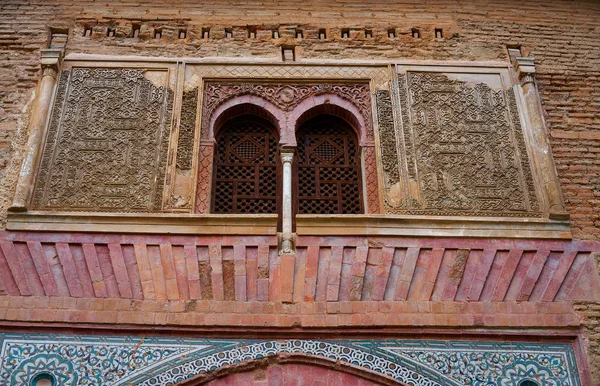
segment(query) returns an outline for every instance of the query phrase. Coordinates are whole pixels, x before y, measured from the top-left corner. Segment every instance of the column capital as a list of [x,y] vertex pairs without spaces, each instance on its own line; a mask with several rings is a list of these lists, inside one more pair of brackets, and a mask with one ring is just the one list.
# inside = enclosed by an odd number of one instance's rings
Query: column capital
[[63,53],[63,49],[50,48],[48,49],[41,49],[41,65],[43,73],[42,76],[46,76],[48,75],[56,78],[60,65],[62,61]]
[[515,70],[522,85],[529,83],[533,83],[535,79],[534,75],[536,71],[533,57],[516,57],[513,62],[513,66]]
[[280,151],[280,155],[282,163],[290,163],[293,161],[293,157],[295,152],[295,148],[282,148]]

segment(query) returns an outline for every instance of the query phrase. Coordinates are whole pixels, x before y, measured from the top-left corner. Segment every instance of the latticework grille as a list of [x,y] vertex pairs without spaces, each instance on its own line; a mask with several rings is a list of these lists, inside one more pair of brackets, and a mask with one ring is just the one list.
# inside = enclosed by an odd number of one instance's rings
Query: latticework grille
[[357,141],[351,127],[344,121],[334,116],[324,115],[312,119],[306,122],[299,131],[297,154],[297,162],[298,171],[297,186],[298,212],[304,214],[354,214],[363,213],[360,170],[360,158]]
[[277,141],[273,133],[272,127],[267,122],[255,117],[245,116],[227,122],[217,140],[215,163],[215,175],[213,187],[213,213],[277,213],[277,196],[279,180],[277,158]]

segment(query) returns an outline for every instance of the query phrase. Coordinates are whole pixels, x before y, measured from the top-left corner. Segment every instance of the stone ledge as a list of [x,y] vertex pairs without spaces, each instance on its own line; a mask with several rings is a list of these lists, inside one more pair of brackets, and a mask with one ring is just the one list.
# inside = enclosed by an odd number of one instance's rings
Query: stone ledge
[[[296,226],[298,235],[365,236],[471,237],[479,238],[558,239],[572,239],[572,234],[568,221],[528,218],[492,218],[383,215],[296,215]],[[12,231],[94,232],[145,233],[151,234],[238,235],[275,235],[277,231],[277,215],[232,215],[172,213],[156,214],[134,213],[48,212],[31,211],[21,213],[9,212],[6,229]]]
[[531,218],[479,217],[408,216],[395,215],[296,215],[297,234],[301,235],[380,236],[458,237],[499,238],[510,238],[571,239],[572,235],[568,221]]
[[8,213],[6,229],[16,231],[45,231],[68,232],[104,232],[166,234],[225,235],[275,235],[277,231],[277,215],[223,215],[219,214],[207,215],[180,213],[156,214],[134,213],[100,213],[78,212],[52,212],[30,211],[22,213]]

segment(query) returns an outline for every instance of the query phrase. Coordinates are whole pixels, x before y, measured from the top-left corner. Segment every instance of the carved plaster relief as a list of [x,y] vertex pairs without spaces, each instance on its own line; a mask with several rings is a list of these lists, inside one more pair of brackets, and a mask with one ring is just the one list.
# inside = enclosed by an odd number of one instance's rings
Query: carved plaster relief
[[71,68],[62,73],[36,185],[33,203],[35,208],[50,210],[135,212],[157,211],[161,209],[166,160],[169,143],[169,127],[172,111],[173,93],[168,86],[169,71],[159,69],[105,68]]
[[[400,75],[396,86],[400,111],[400,121],[394,125],[390,98],[383,92],[378,93],[377,103],[382,152],[382,163],[385,181],[385,205],[387,213],[408,214],[528,217],[539,217],[541,214],[513,89],[503,88],[500,76],[492,74],[473,75],[418,71],[409,71]],[[405,155],[406,167],[400,157],[401,153]]]
[[176,167],[182,170],[190,170],[192,166],[193,150],[198,98],[198,88],[191,89],[193,90],[183,92],[182,105],[180,119],[180,125],[178,141],[177,158]]

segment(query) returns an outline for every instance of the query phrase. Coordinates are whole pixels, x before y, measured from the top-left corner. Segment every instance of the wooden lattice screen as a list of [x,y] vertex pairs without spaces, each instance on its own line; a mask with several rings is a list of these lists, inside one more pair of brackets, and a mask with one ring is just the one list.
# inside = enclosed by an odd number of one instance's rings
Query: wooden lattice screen
[[322,115],[309,120],[300,129],[298,133],[296,193],[298,213],[305,214],[356,214],[363,213],[359,148],[352,129],[344,120],[328,115]]
[[272,125],[262,119],[251,116],[243,116],[226,122],[217,139],[214,180],[213,187],[213,213],[233,214],[240,213],[277,213],[277,200],[280,181],[277,142]]

